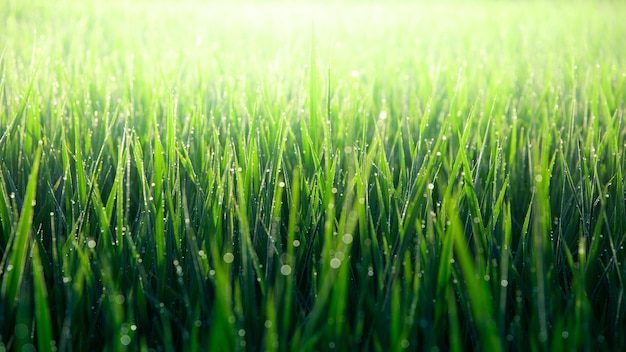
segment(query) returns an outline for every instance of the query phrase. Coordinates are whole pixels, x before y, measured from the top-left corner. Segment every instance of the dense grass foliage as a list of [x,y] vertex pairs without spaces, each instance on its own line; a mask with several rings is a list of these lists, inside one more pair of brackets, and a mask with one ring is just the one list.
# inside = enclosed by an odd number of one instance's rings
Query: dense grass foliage
[[598,3],[348,4],[300,5],[143,2],[10,1],[0,3],[0,350],[44,350],[349,350],[618,350],[626,348],[625,251],[626,48],[626,5]]

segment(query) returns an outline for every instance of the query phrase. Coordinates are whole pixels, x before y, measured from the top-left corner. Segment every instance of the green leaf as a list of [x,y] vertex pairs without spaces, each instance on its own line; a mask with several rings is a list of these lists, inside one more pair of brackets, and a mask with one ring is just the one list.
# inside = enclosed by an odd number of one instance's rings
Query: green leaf
[[9,257],[8,264],[4,271],[4,278],[2,282],[2,299],[8,302],[11,307],[15,307],[20,297],[19,292],[22,282],[28,257],[28,249],[30,248],[31,236],[31,231],[34,211],[36,204],[36,195],[39,167],[42,154],[42,146],[40,144],[37,150],[32,166],[27,185],[22,211],[19,218],[17,228],[13,235],[14,239],[11,248],[7,252]]

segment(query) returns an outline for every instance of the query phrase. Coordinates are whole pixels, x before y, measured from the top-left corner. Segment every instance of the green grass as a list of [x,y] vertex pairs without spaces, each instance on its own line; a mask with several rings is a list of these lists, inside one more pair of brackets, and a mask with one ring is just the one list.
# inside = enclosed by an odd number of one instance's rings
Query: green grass
[[275,351],[352,350],[499,351],[621,350],[626,348],[625,260],[626,210],[623,167],[626,162],[626,50],[623,45],[626,7],[616,2],[550,3],[546,2],[396,3],[357,2],[286,5],[279,3],[219,3],[147,1],[8,1],[0,4],[0,310],[0,350],[262,350]]

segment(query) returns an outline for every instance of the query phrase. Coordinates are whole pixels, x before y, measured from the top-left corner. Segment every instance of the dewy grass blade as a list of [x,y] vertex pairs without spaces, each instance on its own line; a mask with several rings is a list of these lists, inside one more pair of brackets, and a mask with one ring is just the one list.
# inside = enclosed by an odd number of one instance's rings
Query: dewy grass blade
[[463,163],[464,176],[465,186],[464,184],[465,198],[468,200],[471,219],[471,224],[474,242],[476,247],[475,258],[476,262],[480,264],[479,271],[483,271],[486,264],[485,258],[489,256],[488,250],[487,235],[486,237],[484,222],[475,188],[469,163],[464,152],[460,152],[461,159]]
[[297,264],[298,262],[295,248],[299,247],[300,239],[297,239],[296,226],[298,222],[300,203],[300,169],[296,168],[293,172],[290,191],[289,214],[287,229],[286,255],[285,260],[281,265],[280,270],[281,274],[285,276],[285,293],[282,300],[282,330],[280,336],[280,344],[285,346],[288,342],[289,331],[293,328],[291,324],[291,319],[293,312],[293,307],[295,300],[295,291],[294,284],[298,269]]
[[22,210],[20,214],[17,226],[13,235],[14,239],[11,248],[5,255],[9,255],[7,267],[4,270],[1,290],[3,301],[8,303],[9,307],[14,308],[20,298],[19,291],[23,281],[24,273],[27,264],[29,248],[31,247],[31,236],[33,216],[36,204],[36,200],[38,176],[39,169],[42,156],[42,145],[40,144],[35,155],[30,174],[28,178],[28,183],[24,197],[24,202]]
[[[15,217],[11,209],[10,195],[7,191],[6,182],[3,175],[4,171],[4,165],[0,169],[0,225],[2,229],[2,235],[0,238],[0,248],[6,249],[10,239],[11,235],[12,229],[15,225]],[[0,252],[0,257],[4,257],[4,252]]]
[[78,114],[74,114],[72,118],[73,127],[74,131],[74,152],[76,176],[76,180],[78,188],[78,192],[80,204],[81,211],[84,211],[87,203],[87,181],[84,168],[85,166],[84,160],[82,156],[82,148],[83,148],[81,136],[81,126]]
[[317,152],[319,145],[319,120],[318,122],[319,101],[318,76],[317,67],[315,31],[314,21],[312,21],[311,28],[310,58],[309,67],[309,99],[308,103],[309,107],[309,131],[314,149],[310,152]]
[[7,142],[7,138],[14,134],[16,130],[19,125],[19,120],[23,118],[25,114],[25,111],[28,106],[28,102],[35,84],[37,76],[37,69],[31,72],[31,79],[28,85],[24,94],[21,98],[20,104],[15,115],[4,132],[0,138],[0,151],[3,147],[3,144]]
[[53,333],[53,327],[50,310],[48,302],[48,292],[44,270],[39,250],[39,241],[34,241],[32,245],[33,284],[34,288],[35,321],[38,347],[41,352],[55,348],[56,344]]
[[499,351],[503,349],[493,316],[493,300],[489,289],[485,282],[481,276],[481,269],[475,265],[463,235],[463,229],[454,204],[449,204],[446,212],[450,223],[447,230],[447,236],[454,238],[454,253],[465,285],[467,289],[463,290],[468,297],[470,309],[478,331],[480,345],[486,350],[493,351]]
[[[164,151],[158,133],[156,133],[154,143],[152,181],[153,188],[152,193],[153,200],[152,205],[152,210],[155,214],[154,221],[155,225],[154,232],[154,243],[156,258],[155,258],[158,277],[162,278],[165,277],[167,252],[167,243],[166,239],[167,235],[165,228],[165,192],[163,184],[166,176],[164,157]],[[159,290],[165,289],[160,284]]]

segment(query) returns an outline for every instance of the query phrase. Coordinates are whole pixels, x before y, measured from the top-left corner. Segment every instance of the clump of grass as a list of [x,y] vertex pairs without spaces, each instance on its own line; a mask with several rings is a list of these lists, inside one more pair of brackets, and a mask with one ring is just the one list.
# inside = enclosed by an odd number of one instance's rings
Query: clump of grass
[[122,6],[68,1],[32,5],[9,1],[0,10],[4,13],[0,67],[0,297],[0,350],[39,349],[188,350],[467,350],[618,350],[626,347],[624,292],[624,174],[626,65],[620,44],[625,7],[618,4],[414,4],[343,4],[279,6],[275,4],[198,5],[126,3]]

